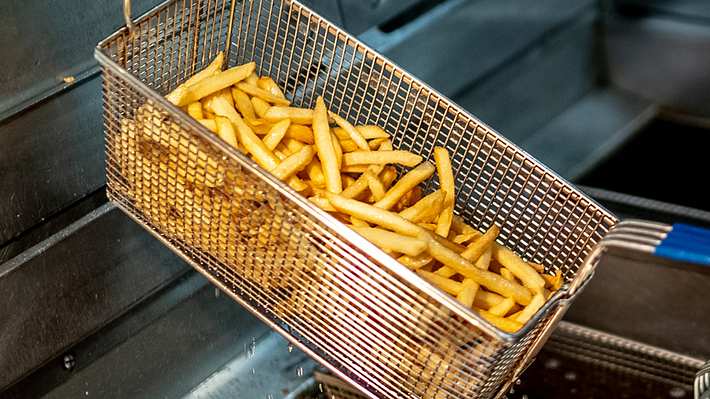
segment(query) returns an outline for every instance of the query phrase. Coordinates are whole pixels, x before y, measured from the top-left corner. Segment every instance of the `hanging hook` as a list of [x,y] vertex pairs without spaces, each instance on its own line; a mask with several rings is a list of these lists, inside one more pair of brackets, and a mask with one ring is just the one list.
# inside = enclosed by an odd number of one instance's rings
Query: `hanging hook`
[[133,33],[135,30],[135,26],[132,20],[131,11],[131,0],[124,0],[123,5],[123,12],[125,21],[127,26],[130,33]]

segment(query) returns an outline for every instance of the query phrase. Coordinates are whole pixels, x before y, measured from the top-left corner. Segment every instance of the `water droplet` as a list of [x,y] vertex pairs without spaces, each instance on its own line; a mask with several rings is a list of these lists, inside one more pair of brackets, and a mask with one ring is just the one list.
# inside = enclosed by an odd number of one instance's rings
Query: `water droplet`
[[294,349],[292,344],[288,344],[288,351],[290,354],[293,350]]
[[674,387],[669,391],[669,395],[673,398],[681,398],[685,396],[686,392],[685,390],[679,387]]
[[304,373],[302,366],[301,368],[300,366],[297,370],[297,376],[302,377]]
[[544,363],[545,368],[553,369],[557,369],[560,365],[562,363],[557,359],[552,358],[548,360]]
[[252,340],[249,348],[247,352],[248,358],[251,358],[255,356],[256,348],[256,341],[255,337],[252,337]]
[[573,381],[577,379],[577,377],[576,373],[569,371],[564,374],[564,377],[566,380]]

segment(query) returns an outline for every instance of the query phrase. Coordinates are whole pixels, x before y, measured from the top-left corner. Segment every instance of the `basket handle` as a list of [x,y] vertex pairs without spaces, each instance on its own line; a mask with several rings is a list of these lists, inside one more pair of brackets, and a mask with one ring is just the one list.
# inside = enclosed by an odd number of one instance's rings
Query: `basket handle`
[[130,33],[133,33],[135,30],[135,25],[132,20],[131,5],[131,0],[124,0],[123,3],[123,11],[124,19],[126,23],[126,25]]

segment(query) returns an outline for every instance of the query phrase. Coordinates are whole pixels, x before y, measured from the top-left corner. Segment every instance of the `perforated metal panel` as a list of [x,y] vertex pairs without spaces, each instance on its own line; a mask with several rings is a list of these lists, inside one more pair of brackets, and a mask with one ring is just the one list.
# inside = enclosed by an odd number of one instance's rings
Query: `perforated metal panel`
[[258,73],[274,77],[295,106],[312,107],[317,95],[323,95],[330,109],[356,123],[379,124],[392,136],[394,146],[429,157],[434,146],[445,146],[451,153],[458,191],[456,212],[481,230],[495,223],[501,227],[500,242],[550,270],[561,270],[567,282],[586,278],[576,273],[587,255],[616,219],[485,125],[365,46],[295,1],[169,1],[140,19],[132,35],[124,28],[100,44],[96,54],[103,68],[108,192],[114,202],[224,290],[325,365],[372,397],[491,397],[519,371],[568,304],[557,300],[539,312],[529,326],[512,335],[499,331],[291,190],[161,97],[207,63],[219,50],[227,50],[229,67],[255,60]]

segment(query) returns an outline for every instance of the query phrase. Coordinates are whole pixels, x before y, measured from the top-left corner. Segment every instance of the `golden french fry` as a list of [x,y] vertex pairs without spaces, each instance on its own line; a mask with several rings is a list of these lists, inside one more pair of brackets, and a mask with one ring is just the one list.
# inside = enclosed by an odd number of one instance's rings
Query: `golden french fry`
[[270,149],[269,150],[266,146],[235,111],[230,119],[237,129],[239,140],[253,157],[257,164],[263,168],[269,171],[273,170],[279,163],[277,158]]
[[204,117],[202,109],[202,104],[198,101],[188,104],[187,109],[187,113],[193,118],[198,120],[203,119],[204,119]]
[[478,290],[479,286],[474,280],[466,278],[462,282],[462,288],[456,298],[460,302],[466,307],[468,308],[472,307],[476,293]]
[[268,91],[256,86],[251,85],[246,83],[237,83],[236,86],[239,89],[252,96],[255,96],[275,105],[286,106],[290,105],[290,101],[282,97],[274,96]]
[[[461,253],[461,257],[473,262],[475,262],[491,247],[499,233],[499,228],[495,225],[491,225],[484,235],[472,243]],[[437,274],[447,277],[455,274],[455,270],[448,268],[443,268],[437,271]],[[488,262],[486,262],[486,270],[487,268]]]
[[413,189],[419,184],[430,177],[434,173],[435,169],[431,163],[427,162],[423,162],[414,169],[411,170],[396,182],[393,187],[389,189],[383,198],[375,203],[376,208],[388,209],[392,208],[403,195]]
[[308,175],[310,180],[315,187],[321,188],[325,188],[325,177],[323,173],[320,161],[316,159],[313,159],[306,169]]
[[288,139],[283,140],[283,144],[285,144],[287,148],[292,152],[290,153],[294,153],[300,150],[305,146],[308,144],[306,144],[294,139],[286,138]]
[[447,237],[452,222],[455,197],[455,186],[450,157],[448,151],[442,147],[434,147],[434,156],[441,189],[446,193],[445,201],[446,205],[438,219],[436,233],[443,237]]
[[466,248],[460,245],[456,244],[449,240],[443,237],[436,235],[432,235],[431,238],[435,240],[450,250],[455,252],[455,253],[459,254],[465,250]]
[[344,166],[379,164],[400,164],[409,167],[414,167],[422,162],[422,157],[407,151],[392,150],[388,151],[378,150],[380,151],[356,151],[348,153],[344,155]]
[[287,131],[285,137],[295,139],[308,144],[315,144],[313,132],[311,128],[307,126],[295,124],[291,124],[291,125]]
[[211,131],[215,133],[217,133],[217,125],[215,120],[213,119],[198,119],[197,121]]
[[258,81],[258,75],[255,73],[257,72],[254,72],[248,76],[244,81],[249,84],[255,86],[257,85]]
[[265,114],[264,119],[275,122],[285,119],[290,119],[294,124],[307,125],[311,125],[313,120],[314,113],[312,109],[292,107],[282,106],[276,106],[276,105],[269,108]]
[[395,233],[378,228],[364,227],[351,227],[353,229],[372,243],[385,250],[393,251],[414,257],[419,255],[427,249],[427,245],[426,241],[416,238]]
[[312,160],[315,154],[314,147],[309,145],[303,147],[297,152],[290,155],[286,158],[275,168],[270,172],[276,177],[282,180],[285,180],[305,168]]
[[250,97],[243,91],[237,88],[231,88],[231,94],[235,105],[237,109],[245,119],[252,120],[257,119],[256,114],[251,101]]
[[337,209],[333,207],[327,199],[322,197],[316,196],[311,196],[313,197],[309,197],[309,200],[325,211],[330,212],[335,212],[338,210]]
[[367,165],[354,165],[346,166],[348,165],[341,167],[341,172],[344,173],[363,173],[367,171],[369,166]]
[[326,186],[327,190],[332,193],[340,193],[342,190],[342,183],[336,154],[334,149],[332,137],[329,126],[327,109],[322,97],[320,95],[317,99],[315,109],[313,112],[313,132],[319,160],[320,160],[325,178]]
[[544,265],[532,262],[527,262],[529,265],[539,273],[541,274],[544,273],[545,269]]
[[459,215],[454,215],[452,219],[452,229],[456,232],[460,234],[478,233],[480,234],[477,230],[465,223],[465,221]]
[[475,266],[483,270],[488,270],[492,256],[492,248],[490,245],[487,250],[481,255],[475,263]]
[[352,226],[359,227],[369,227],[371,226],[367,223],[355,217],[352,217],[351,215],[350,219]]
[[494,293],[481,289],[479,289],[476,293],[474,301],[474,306],[481,308],[488,309],[496,305],[505,299],[504,297],[498,294]]
[[477,232],[464,233],[455,235],[453,241],[459,244],[462,244],[470,241],[480,237],[482,235],[481,233],[476,231]]
[[477,310],[478,313],[487,321],[503,331],[510,333],[513,333],[519,330],[522,326],[522,324],[516,321],[494,315],[486,311],[482,310]]
[[262,89],[268,91],[272,95],[276,97],[285,99],[286,98],[284,94],[276,82],[271,78],[267,76],[261,76],[256,82],[256,86]]
[[511,298],[506,298],[498,304],[490,308],[488,311],[492,314],[496,316],[503,317],[515,306],[515,301]]
[[501,267],[499,271],[499,274],[504,278],[507,280],[512,281],[516,281],[516,279],[514,275],[509,270],[504,267]]
[[429,282],[444,291],[454,296],[459,295],[463,288],[463,284],[447,278],[444,278],[433,273],[428,272],[419,269],[415,272]]
[[389,135],[380,127],[376,125],[360,125],[355,127],[365,139],[389,138]]
[[355,143],[351,140],[345,139],[346,140],[340,139],[339,140],[339,141],[343,150],[343,152],[347,152],[358,151],[359,149]]
[[412,270],[416,270],[423,267],[428,265],[433,262],[433,258],[429,255],[427,253],[423,253],[418,256],[414,257],[409,257],[411,256],[404,255],[398,258],[398,261]]
[[379,148],[380,148],[381,144],[389,140],[386,138],[376,138],[378,139],[373,139],[368,142],[368,145],[371,150],[375,150]]
[[346,198],[336,194],[328,193],[327,198],[333,206],[339,211],[358,218],[365,221],[408,236],[417,236],[422,232],[422,228],[408,221],[395,213],[387,211],[359,201]]
[[270,104],[258,97],[251,97],[250,102],[251,100],[252,106],[256,114],[259,118],[265,118],[266,115],[268,110],[271,106]]
[[288,155],[279,149],[275,149],[273,152],[276,157],[281,161],[282,161],[288,157]]
[[441,190],[437,190],[424,197],[410,207],[405,209],[398,214],[408,220],[415,223],[423,222],[431,220],[434,216],[439,214],[445,194]]
[[291,123],[289,119],[285,119],[273,125],[267,134],[264,136],[263,141],[265,145],[268,149],[273,150],[281,141],[285,135]]
[[341,129],[343,129],[348,136],[361,150],[366,151],[370,151],[369,144],[359,131],[351,124],[346,120],[338,115],[330,111],[329,115]]
[[217,133],[220,138],[237,149],[238,145],[237,138],[232,124],[228,118],[221,116],[217,116],[215,121],[217,129]]
[[[380,174],[380,178],[386,190],[390,188],[392,184],[397,177],[397,169],[392,166],[385,166]],[[370,168],[380,167],[378,166],[374,165]]]
[[543,306],[545,302],[545,298],[542,293],[538,293],[533,297],[531,301],[521,312],[514,320],[522,324],[526,324],[538,310]]
[[547,285],[552,291],[556,291],[560,289],[564,281],[562,277],[561,271],[556,271],[555,275],[551,275],[543,274],[542,276],[545,280],[547,284]]
[[331,140],[336,158],[336,163],[339,170],[342,166],[342,162],[343,154],[342,148],[340,145],[339,141],[335,135],[331,133]]
[[367,180],[368,186],[375,200],[378,201],[385,197],[386,193],[381,181],[369,170],[364,173]]
[[368,187],[368,182],[367,177],[364,173],[370,171],[374,175],[379,174],[382,169],[379,165],[374,165],[364,170],[363,174],[350,186],[345,189],[341,194],[344,198],[356,198],[365,191]]
[[526,288],[516,283],[511,282],[494,273],[477,268],[466,259],[455,252],[447,248],[432,238],[429,241],[429,253],[437,260],[462,275],[473,280],[480,285],[485,287],[491,291],[498,293],[504,296],[514,298],[516,302],[525,305],[529,303],[531,299],[530,291]]
[[505,247],[496,244],[493,249],[493,258],[497,261],[519,279],[526,287],[530,288],[534,293],[541,293],[545,286],[545,280],[526,262],[519,257],[512,251]]
[[190,86],[184,87],[181,93],[176,93],[173,103],[178,106],[183,106],[201,99],[207,96],[237,83],[249,76],[255,70],[255,62],[250,62],[207,77]]
[[191,77],[166,96],[167,100],[174,104],[176,104],[185,91],[187,87],[191,86],[200,81],[221,71],[224,59],[224,55],[222,51],[220,51],[209,65],[202,70]]
[[[435,231],[436,227],[436,224],[434,223],[419,223],[418,225],[425,229],[429,231]],[[454,275],[453,271],[450,275]]]

